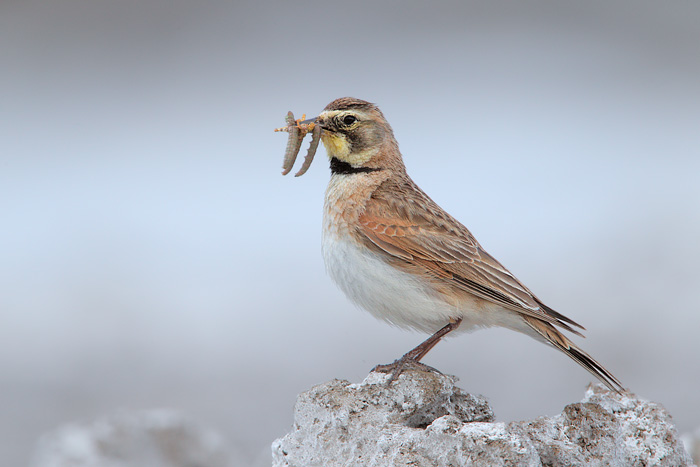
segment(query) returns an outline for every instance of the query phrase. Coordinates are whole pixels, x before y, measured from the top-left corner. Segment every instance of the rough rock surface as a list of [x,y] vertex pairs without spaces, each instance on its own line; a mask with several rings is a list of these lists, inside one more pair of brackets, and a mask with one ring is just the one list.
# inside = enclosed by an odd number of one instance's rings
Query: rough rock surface
[[80,424],[75,423],[66,425],[49,434],[43,436],[39,442],[32,463],[32,467],[225,467],[243,464],[234,461],[230,451],[226,449],[223,439],[213,432],[201,429],[175,411],[167,410],[150,410],[146,411],[125,411],[90,423]]
[[581,402],[568,405],[560,415],[521,422],[501,423],[493,421],[493,412],[483,397],[464,393],[456,386],[454,377],[431,372],[411,370],[404,372],[392,385],[387,387],[387,374],[372,373],[359,385],[337,379],[315,387],[299,396],[296,404],[293,431],[272,443],[273,467],[352,466],[563,466],[687,466],[692,465],[668,414],[660,405],[640,399],[630,394],[618,395],[600,386],[591,386]]

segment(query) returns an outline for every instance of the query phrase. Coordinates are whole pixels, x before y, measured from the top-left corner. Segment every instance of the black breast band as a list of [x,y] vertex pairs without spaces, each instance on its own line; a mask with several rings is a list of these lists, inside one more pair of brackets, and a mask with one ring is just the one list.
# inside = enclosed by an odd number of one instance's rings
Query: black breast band
[[341,161],[334,157],[331,159],[330,166],[331,172],[334,174],[341,174],[345,175],[348,174],[367,173],[382,170],[378,168],[362,167],[354,167],[348,163]]

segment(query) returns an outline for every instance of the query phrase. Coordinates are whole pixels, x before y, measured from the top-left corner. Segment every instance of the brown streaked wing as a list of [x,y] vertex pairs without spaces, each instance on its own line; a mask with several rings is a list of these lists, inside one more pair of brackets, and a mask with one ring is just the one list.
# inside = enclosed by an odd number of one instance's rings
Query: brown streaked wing
[[359,218],[360,227],[359,232],[370,242],[392,256],[437,278],[448,280],[457,288],[500,305],[504,307],[556,325],[580,335],[571,325],[583,328],[572,320],[543,305],[534,295],[494,258],[484,251],[466,227],[453,218],[438,206],[409,179],[402,185],[381,186],[367,203],[365,211]]

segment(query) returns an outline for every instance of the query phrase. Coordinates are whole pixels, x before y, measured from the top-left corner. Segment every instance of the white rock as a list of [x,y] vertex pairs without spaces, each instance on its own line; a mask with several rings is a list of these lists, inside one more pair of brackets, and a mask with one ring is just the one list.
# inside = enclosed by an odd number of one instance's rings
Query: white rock
[[299,396],[296,404],[293,431],[272,443],[273,467],[398,466],[426,467],[455,466],[617,466],[646,465],[679,467],[692,465],[669,416],[661,406],[637,398],[630,394],[618,395],[600,386],[590,387],[581,402],[568,405],[558,416],[522,422],[498,423],[493,421],[493,412],[483,397],[463,393],[455,384],[455,377],[410,368],[388,387],[386,374],[372,372],[360,385],[336,380],[315,387]]

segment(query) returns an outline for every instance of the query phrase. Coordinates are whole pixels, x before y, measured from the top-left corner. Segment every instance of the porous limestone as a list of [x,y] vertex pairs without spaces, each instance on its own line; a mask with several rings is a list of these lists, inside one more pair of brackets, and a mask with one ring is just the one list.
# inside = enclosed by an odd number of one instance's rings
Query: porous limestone
[[668,413],[659,405],[639,398],[632,394],[616,394],[599,385],[589,387],[582,401],[567,405],[560,415],[519,422],[495,422],[493,412],[484,397],[466,394],[455,385],[456,378],[441,373],[407,369],[389,386],[387,374],[373,372],[359,385],[336,379],[317,386],[299,396],[295,408],[293,430],[273,443],[273,467],[407,466],[418,467],[467,466],[546,466],[550,467],[595,466],[689,466],[693,463],[685,450]]

